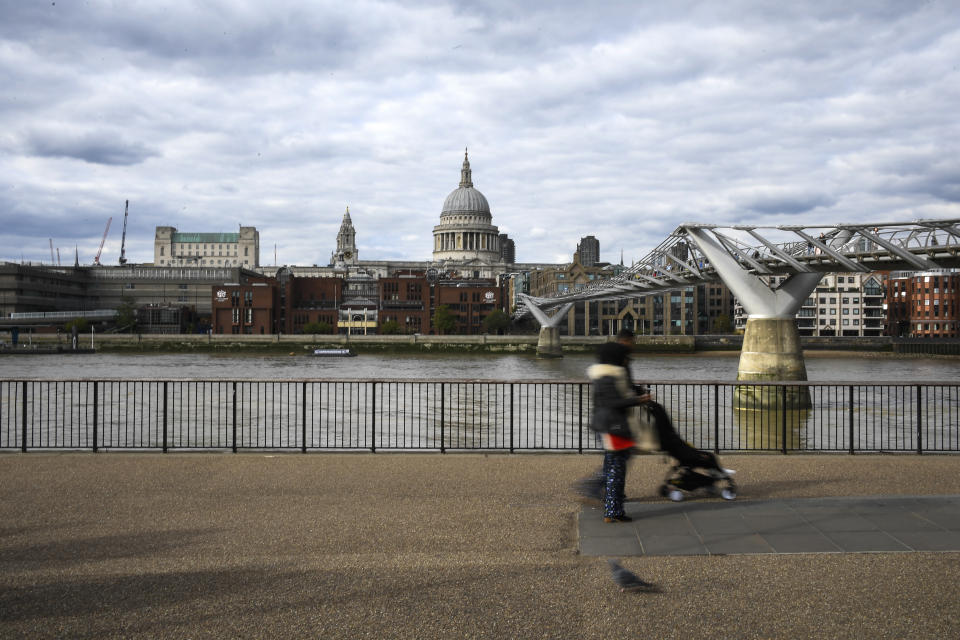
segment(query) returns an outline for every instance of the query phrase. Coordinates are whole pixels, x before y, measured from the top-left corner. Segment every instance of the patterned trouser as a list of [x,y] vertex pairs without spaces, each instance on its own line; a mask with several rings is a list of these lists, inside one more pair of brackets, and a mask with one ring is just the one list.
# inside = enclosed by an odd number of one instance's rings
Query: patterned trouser
[[624,509],[623,504],[625,497],[624,491],[627,462],[630,456],[630,449],[625,449],[617,451],[605,451],[603,470],[606,482],[606,488],[604,500],[604,517],[619,517],[624,515]]

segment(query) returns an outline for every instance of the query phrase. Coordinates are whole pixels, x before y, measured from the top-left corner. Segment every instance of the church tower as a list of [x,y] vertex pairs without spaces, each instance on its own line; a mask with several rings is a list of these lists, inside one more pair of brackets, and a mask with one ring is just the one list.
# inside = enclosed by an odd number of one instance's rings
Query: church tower
[[358,263],[357,251],[355,239],[356,233],[350,215],[349,208],[347,206],[337,238],[336,250],[332,253],[331,262],[334,266],[357,265]]

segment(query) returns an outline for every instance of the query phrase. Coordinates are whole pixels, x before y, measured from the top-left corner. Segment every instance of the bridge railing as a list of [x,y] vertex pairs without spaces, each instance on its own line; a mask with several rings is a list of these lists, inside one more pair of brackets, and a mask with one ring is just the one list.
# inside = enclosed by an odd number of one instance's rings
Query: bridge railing
[[[592,401],[589,384],[582,381],[383,380],[364,381],[334,380],[87,380],[61,381],[0,379],[0,449],[17,451],[68,450],[114,451],[265,450],[533,451],[583,452],[597,450],[596,437],[589,428]],[[650,389],[669,412],[680,435],[695,447],[720,452],[960,452],[960,383],[919,383],[913,384],[820,382],[754,383],[695,381],[653,383]],[[765,396],[770,401],[757,408],[744,399]]]

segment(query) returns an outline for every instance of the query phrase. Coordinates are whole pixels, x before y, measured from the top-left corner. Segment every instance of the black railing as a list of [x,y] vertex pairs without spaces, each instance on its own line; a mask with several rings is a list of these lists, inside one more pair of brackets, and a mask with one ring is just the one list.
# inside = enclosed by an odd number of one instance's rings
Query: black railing
[[[588,427],[592,401],[589,384],[579,381],[438,381],[385,380],[367,381],[298,380],[270,381],[176,380],[117,380],[71,381],[0,380],[0,449],[26,451],[55,449],[106,450],[245,450],[249,449],[330,450],[412,450],[583,451],[596,449],[596,439]],[[728,452],[960,452],[960,384],[814,383],[661,382],[650,385],[657,399],[666,406],[682,436],[697,448]]]

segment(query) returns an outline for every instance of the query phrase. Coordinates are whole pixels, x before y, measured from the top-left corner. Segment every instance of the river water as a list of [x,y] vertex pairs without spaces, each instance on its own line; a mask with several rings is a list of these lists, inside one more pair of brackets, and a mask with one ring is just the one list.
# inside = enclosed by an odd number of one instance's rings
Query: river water
[[[532,355],[479,355],[457,354],[427,355],[363,355],[348,358],[332,357],[197,354],[145,355],[90,354],[0,356],[0,378],[54,380],[137,379],[285,380],[289,379],[370,380],[394,379],[413,380],[583,380],[593,357],[587,354],[571,354],[559,359],[539,359]],[[903,357],[886,354],[840,354],[816,352],[806,357],[808,380],[822,382],[954,382],[960,379],[960,358]],[[639,381],[736,381],[739,354],[714,352],[706,354],[658,356],[636,355],[632,364],[634,378]]]

